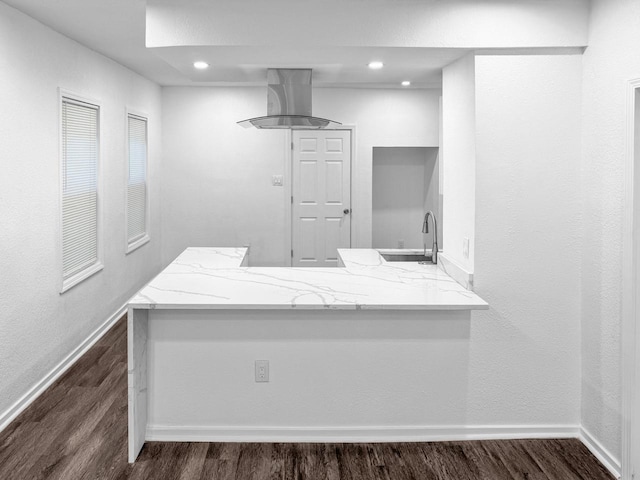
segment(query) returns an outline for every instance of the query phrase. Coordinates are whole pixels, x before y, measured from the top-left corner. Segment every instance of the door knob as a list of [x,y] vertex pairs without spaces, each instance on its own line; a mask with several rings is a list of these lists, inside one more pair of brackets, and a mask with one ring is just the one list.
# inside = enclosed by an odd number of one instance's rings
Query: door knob
[[347,208],[343,210],[344,215],[345,214],[349,214],[350,213],[350,209]]

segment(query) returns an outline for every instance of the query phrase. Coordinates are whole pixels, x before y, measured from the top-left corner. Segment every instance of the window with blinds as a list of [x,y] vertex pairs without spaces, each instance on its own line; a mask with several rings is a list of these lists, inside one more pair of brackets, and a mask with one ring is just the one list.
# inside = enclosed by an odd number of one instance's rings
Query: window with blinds
[[63,284],[63,291],[69,288],[101,269],[98,233],[99,184],[98,173],[99,151],[99,106],[62,96],[61,138],[61,178]]
[[127,195],[127,254],[147,242],[149,238],[147,230],[148,208],[147,198],[148,194],[147,177],[147,119],[143,117],[129,113],[128,118],[128,172]]

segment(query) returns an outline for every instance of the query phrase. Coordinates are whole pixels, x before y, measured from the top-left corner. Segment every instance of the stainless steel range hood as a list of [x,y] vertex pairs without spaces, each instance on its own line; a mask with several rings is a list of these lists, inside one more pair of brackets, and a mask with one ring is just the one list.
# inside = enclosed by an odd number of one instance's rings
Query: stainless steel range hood
[[274,129],[312,129],[333,128],[341,125],[341,123],[322,118],[312,116],[312,69],[267,69],[267,116],[252,118],[237,123],[245,128]]

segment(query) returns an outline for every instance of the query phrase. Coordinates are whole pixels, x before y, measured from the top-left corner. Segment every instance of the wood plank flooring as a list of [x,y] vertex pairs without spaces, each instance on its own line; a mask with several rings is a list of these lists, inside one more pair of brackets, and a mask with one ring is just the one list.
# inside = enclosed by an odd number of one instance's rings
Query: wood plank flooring
[[124,317],[65,374],[0,434],[0,480],[42,479],[53,480],[97,479],[129,479],[180,480],[201,479],[234,480],[257,479],[280,480],[411,480],[550,480],[609,480],[613,478],[578,439],[362,444],[249,444],[227,443],[147,443],[135,464],[127,464],[127,392],[126,323]]

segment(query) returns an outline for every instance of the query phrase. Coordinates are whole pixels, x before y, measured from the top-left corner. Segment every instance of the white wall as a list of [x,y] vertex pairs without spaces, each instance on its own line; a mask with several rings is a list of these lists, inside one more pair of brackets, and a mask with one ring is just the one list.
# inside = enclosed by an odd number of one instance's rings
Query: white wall
[[[401,248],[398,244],[402,239],[405,248],[422,249],[426,241],[431,249],[432,229],[428,235],[422,235],[422,224],[426,211],[431,210],[438,216],[439,209],[438,174],[438,148],[409,147],[405,148],[382,147],[373,149],[373,188],[372,247],[377,248]],[[440,226],[442,225],[441,218],[437,217]]]
[[[508,404],[512,408],[508,418],[514,422],[580,423],[580,365],[581,295],[580,286],[582,235],[582,199],[580,190],[581,56],[476,56],[476,235],[474,291],[491,305],[488,311],[474,312],[471,326],[470,385],[487,404]],[[487,423],[506,416],[498,409],[488,409],[479,415]]]
[[266,113],[266,98],[264,88],[163,88],[163,262],[169,263],[188,246],[236,246],[251,245],[250,256],[252,265],[281,265],[284,260],[284,188],[271,185],[271,175],[283,175],[286,131],[245,129],[237,125],[237,121]]
[[583,166],[582,171],[584,214],[582,274],[582,306],[583,318],[582,341],[583,366],[582,373],[582,421],[585,428],[616,458],[621,456],[620,315],[621,308],[622,232],[624,181],[624,146],[626,114],[625,99],[628,79],[640,78],[640,58],[637,47],[637,40],[640,29],[640,3],[634,0],[593,0],[592,5],[589,46],[584,54],[583,125]]
[[[163,262],[170,263],[186,246],[240,246],[251,243],[251,265],[284,265],[284,243],[290,234],[285,222],[285,188],[271,186],[271,176],[284,174],[288,146],[286,131],[244,129],[235,124],[238,120],[266,114],[266,90],[262,88],[207,88],[169,87],[163,89]],[[339,121],[346,125],[356,125],[356,158],[352,159],[352,201],[353,217],[362,227],[355,232],[351,245],[367,247],[371,245],[372,185],[372,158],[374,146],[438,146],[438,90],[315,89],[314,94],[314,115]]]
[[[111,315],[158,270],[160,265],[159,191],[160,125],[160,88],[112,61],[72,41],[0,2],[0,137],[2,141],[0,152],[0,220],[0,421],[10,407]],[[103,180],[104,270],[61,295],[59,196],[59,87],[101,101],[103,120],[101,128]],[[148,112],[149,116],[149,155],[151,199],[151,242],[125,257],[125,180],[127,171],[125,153],[125,106]]]
[[[442,144],[440,155],[443,172],[443,239],[444,251],[448,258],[470,273],[474,272],[476,187],[475,165],[476,161],[475,64],[474,54],[469,54],[443,69],[442,122]],[[466,238],[469,242],[469,256],[463,255],[463,243]]]
[[[434,427],[441,427],[450,434],[451,426],[475,425],[488,432],[469,411],[477,393],[469,389],[470,315],[468,311],[398,311],[368,310],[346,312],[338,310],[312,311],[221,310],[217,311],[155,310],[149,315],[149,424],[154,427],[195,428],[201,433],[208,430],[250,435],[252,429],[266,428],[281,434],[291,427],[298,428],[316,438],[332,434],[354,436],[350,428],[365,428],[354,435],[369,435],[378,440],[396,435],[434,435]],[[258,359],[270,361],[270,383],[255,383],[253,362]],[[506,401],[495,405],[485,403],[479,410],[508,411],[514,410]],[[183,395],[183,391],[198,392],[194,395]]]
[[[424,212],[431,211],[435,214],[437,222],[438,247],[441,251],[443,247],[443,232],[441,178],[440,160],[439,149],[429,148],[428,155],[427,165],[425,169],[424,183],[425,187],[425,199],[422,211]],[[431,248],[433,243],[433,231],[431,222],[429,223],[429,234],[423,234],[422,244],[427,244],[427,248]]]
[[352,240],[352,246],[366,248],[372,245],[371,217],[372,213],[372,169],[373,147],[414,146],[434,147],[439,145],[439,90],[383,89],[327,89],[314,90],[314,115],[337,120],[346,125],[356,125],[356,156],[352,173],[352,185],[353,217],[359,216],[358,225],[360,229],[355,232],[355,244]]

